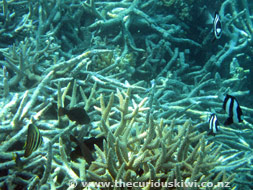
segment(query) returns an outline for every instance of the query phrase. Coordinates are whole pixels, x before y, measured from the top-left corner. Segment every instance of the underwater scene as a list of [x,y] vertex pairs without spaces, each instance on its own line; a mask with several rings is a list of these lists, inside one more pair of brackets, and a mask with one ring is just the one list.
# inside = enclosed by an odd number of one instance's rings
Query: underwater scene
[[52,0],[0,0],[0,190],[119,190],[123,189],[146,190],[158,189],[187,190],[249,190],[253,189],[253,45],[253,0]]

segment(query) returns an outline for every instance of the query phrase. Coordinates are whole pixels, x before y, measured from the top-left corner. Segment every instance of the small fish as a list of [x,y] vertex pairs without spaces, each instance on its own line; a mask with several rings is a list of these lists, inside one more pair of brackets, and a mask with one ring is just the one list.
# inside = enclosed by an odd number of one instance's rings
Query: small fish
[[37,150],[38,148],[42,143],[42,137],[40,133],[38,128],[33,124],[29,124],[28,128],[28,132],[27,137],[26,144],[24,157],[27,157],[31,155],[33,151]]
[[88,115],[84,109],[82,108],[72,108],[68,110],[68,109],[61,107],[60,107],[58,111],[59,116],[67,115],[68,117],[71,121],[75,121],[78,124],[88,124],[90,123],[90,119]]
[[95,144],[100,148],[102,149],[103,147],[103,140],[105,139],[104,137],[100,137],[98,138],[92,137],[88,139],[86,139],[82,142],[80,141],[72,135],[70,135],[70,140],[76,143],[77,145],[74,150],[70,153],[70,156],[71,160],[75,161],[78,157],[83,157],[89,165],[92,161],[94,161],[95,160],[92,155],[92,152],[95,150],[94,145]]
[[209,119],[209,131],[208,135],[212,135],[215,136],[219,130],[219,124],[216,114],[212,113]]
[[222,32],[222,27],[219,14],[216,10],[213,21],[213,27],[214,37],[215,37],[213,41],[216,39],[220,39]]
[[225,122],[224,125],[229,125],[233,123],[236,123],[243,122],[243,114],[238,101],[235,97],[227,94],[225,97],[223,104],[223,108],[229,116]]

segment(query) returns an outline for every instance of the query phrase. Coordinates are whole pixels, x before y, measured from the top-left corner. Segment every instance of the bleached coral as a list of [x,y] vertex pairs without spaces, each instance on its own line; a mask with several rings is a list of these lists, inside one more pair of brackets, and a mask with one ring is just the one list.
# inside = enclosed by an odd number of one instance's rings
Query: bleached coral
[[[252,174],[252,120],[249,116],[253,111],[248,105],[249,89],[247,81],[251,76],[246,65],[250,61],[252,38],[252,21],[249,8],[246,1],[242,0],[243,11],[230,0],[223,2],[221,8],[221,15],[224,20],[224,38],[219,41],[219,46],[210,52],[210,47],[206,45],[210,38],[205,29],[200,31],[207,38],[202,41],[191,35],[189,24],[176,18],[177,13],[164,11],[176,5],[176,1],[163,1],[172,3],[170,7],[161,6],[161,1],[148,0],[142,3],[136,0],[116,2],[84,1],[58,1],[1,1],[3,15],[0,15],[0,37],[10,37],[0,39],[2,57],[0,63],[3,67],[0,73],[1,78],[0,85],[0,125],[0,138],[1,142],[0,167],[1,173],[0,188],[26,188],[67,189],[71,180],[89,182],[103,181],[112,182],[121,179],[125,181],[147,182],[146,189],[151,187],[151,181],[170,182],[176,179],[190,182],[195,181],[199,184],[204,181],[216,183],[220,181],[231,182],[232,188],[251,188]],[[208,129],[207,118],[211,111],[215,111],[222,122],[228,116],[223,112],[220,94],[228,92],[238,97],[245,115],[244,124],[235,124],[231,127],[221,126],[221,130],[214,138],[206,135]],[[105,136],[103,148],[95,145],[94,160],[89,165],[83,157],[74,161],[69,157],[74,146],[69,137],[71,134],[81,141],[91,137]],[[58,117],[57,110],[60,106],[81,107],[85,109],[91,118],[91,124],[83,126],[78,125],[66,119]],[[37,125],[43,137],[43,145],[28,158],[23,157],[27,128],[30,122]],[[186,18],[191,9],[182,12],[182,18]],[[21,164],[13,160],[18,154],[21,158]],[[250,48],[248,52],[240,52],[246,48]],[[191,0],[187,3],[197,5]],[[11,41],[15,38],[18,43]]]

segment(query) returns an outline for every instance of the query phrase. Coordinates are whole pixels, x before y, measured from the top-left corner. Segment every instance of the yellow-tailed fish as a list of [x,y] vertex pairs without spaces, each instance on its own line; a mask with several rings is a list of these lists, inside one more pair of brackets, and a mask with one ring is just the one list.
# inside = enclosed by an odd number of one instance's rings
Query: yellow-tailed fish
[[27,157],[31,155],[33,151],[35,151],[42,143],[42,137],[40,133],[38,128],[33,124],[30,124],[28,127],[28,132],[27,136],[25,152],[24,157]]

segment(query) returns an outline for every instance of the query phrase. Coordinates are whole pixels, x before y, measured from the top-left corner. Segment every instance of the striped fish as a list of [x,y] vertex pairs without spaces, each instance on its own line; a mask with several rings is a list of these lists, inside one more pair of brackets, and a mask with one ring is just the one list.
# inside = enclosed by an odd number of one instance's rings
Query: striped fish
[[216,10],[213,22],[213,27],[215,39],[219,39],[221,36],[222,32],[222,28],[219,14]]
[[209,131],[208,135],[213,135],[215,136],[219,129],[219,124],[216,114],[212,113],[214,114],[211,114],[209,121]]
[[224,100],[223,104],[223,108],[229,116],[225,122],[224,125],[229,125],[233,123],[236,123],[243,122],[243,116],[242,111],[239,105],[239,103],[235,97],[227,94]]
[[28,132],[27,136],[26,145],[24,156],[25,157],[27,157],[31,155],[33,151],[35,151],[42,143],[42,137],[40,133],[38,128],[33,124],[30,124],[28,127]]

